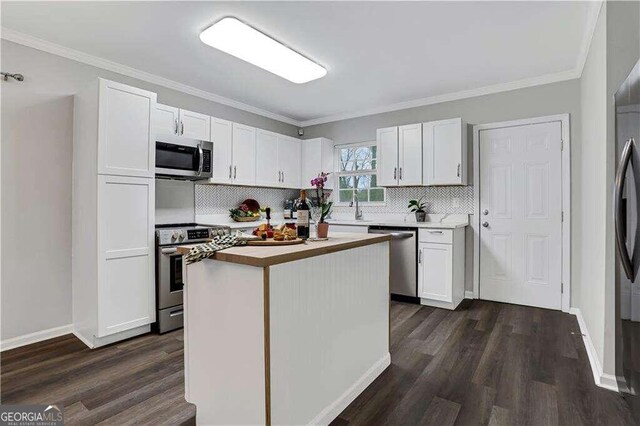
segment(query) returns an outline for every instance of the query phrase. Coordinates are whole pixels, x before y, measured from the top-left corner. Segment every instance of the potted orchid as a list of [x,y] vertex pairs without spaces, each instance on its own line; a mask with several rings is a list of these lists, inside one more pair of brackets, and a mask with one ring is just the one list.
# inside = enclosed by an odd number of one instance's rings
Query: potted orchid
[[330,213],[334,202],[328,200],[329,195],[325,191],[325,185],[328,179],[329,173],[321,172],[317,177],[311,180],[311,184],[314,188],[315,186],[317,203],[320,209],[320,216],[317,225],[317,238],[327,238],[329,225],[325,220]]

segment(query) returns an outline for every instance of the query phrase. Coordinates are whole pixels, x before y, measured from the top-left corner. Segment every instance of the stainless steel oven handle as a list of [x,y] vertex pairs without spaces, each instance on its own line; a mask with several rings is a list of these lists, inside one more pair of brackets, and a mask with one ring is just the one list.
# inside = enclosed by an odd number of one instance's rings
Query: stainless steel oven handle
[[414,237],[416,235],[412,232],[392,232],[384,230],[369,230],[368,234],[376,234],[389,235],[395,240],[402,239],[406,239]]
[[177,248],[162,248],[161,251],[162,254],[172,254],[177,253]]
[[620,162],[616,175],[614,191],[614,213],[616,240],[617,250],[622,262],[623,268],[628,279],[634,282],[634,273],[631,259],[625,242],[625,238],[623,226],[624,220],[622,208],[622,201],[625,177],[632,155],[633,150],[635,143],[633,137],[626,142],[622,153]]
[[203,149],[201,144],[198,145],[199,164],[197,174],[197,176],[201,176],[203,169]]

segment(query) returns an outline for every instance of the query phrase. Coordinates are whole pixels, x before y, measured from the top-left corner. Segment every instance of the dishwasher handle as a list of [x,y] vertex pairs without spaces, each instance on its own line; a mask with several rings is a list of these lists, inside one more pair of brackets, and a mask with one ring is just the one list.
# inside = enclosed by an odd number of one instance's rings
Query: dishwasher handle
[[370,235],[371,234],[378,234],[391,235],[392,239],[395,240],[406,239],[411,238],[415,236],[415,233],[411,232],[394,231],[378,230],[369,230]]

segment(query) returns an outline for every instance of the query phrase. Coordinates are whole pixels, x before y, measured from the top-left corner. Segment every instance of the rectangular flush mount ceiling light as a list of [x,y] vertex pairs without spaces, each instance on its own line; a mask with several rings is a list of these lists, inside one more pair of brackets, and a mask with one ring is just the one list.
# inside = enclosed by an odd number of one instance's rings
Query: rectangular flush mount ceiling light
[[264,34],[232,17],[226,17],[209,27],[200,34],[201,41],[210,46],[225,52],[266,70],[295,83],[303,83],[323,77],[327,73],[326,69]]

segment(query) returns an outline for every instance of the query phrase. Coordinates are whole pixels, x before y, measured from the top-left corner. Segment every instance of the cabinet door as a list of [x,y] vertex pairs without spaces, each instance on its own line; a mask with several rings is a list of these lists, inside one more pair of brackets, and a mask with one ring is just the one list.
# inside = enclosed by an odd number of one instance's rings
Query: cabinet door
[[179,109],[174,107],[160,104],[156,104],[156,112],[154,120],[154,131],[156,135],[177,135],[179,128]]
[[111,81],[101,79],[99,98],[98,154],[99,162],[98,173],[103,174],[144,177],[154,177],[155,171],[155,145],[153,127],[156,105],[156,94]]
[[379,186],[398,186],[398,127],[391,127],[377,130],[377,177]]
[[321,172],[322,162],[322,142],[321,138],[316,138],[312,139],[301,141],[301,188],[310,188],[310,181],[316,177]]
[[211,140],[213,143],[213,165],[211,182],[220,183],[230,183],[232,179],[232,122],[212,117],[211,118]]
[[399,164],[398,175],[399,185],[404,186],[414,186],[422,184],[422,156],[422,123],[400,126],[398,131],[399,137]]
[[418,260],[419,262],[418,274],[419,290],[419,297],[429,299],[448,302],[452,302],[452,288],[453,284],[452,279],[452,245],[448,244],[428,243],[420,243]]
[[199,140],[210,141],[210,116],[199,113],[181,109],[180,112],[180,135],[186,137]]
[[282,174],[278,164],[278,154],[279,150],[278,140],[279,136],[275,133],[264,130],[258,129],[256,133],[256,185],[261,186],[269,186],[273,187],[282,186]]
[[321,141],[322,148],[321,165],[322,165],[320,171],[330,173],[327,180],[326,188],[330,189],[334,189],[334,183],[335,167],[334,160],[335,154],[334,147],[334,143],[331,139],[322,138]]
[[256,159],[256,129],[252,127],[236,123],[233,123],[232,144],[233,183],[244,185],[255,185]]
[[429,185],[466,185],[466,145],[466,141],[461,118],[424,123],[423,127],[424,141],[424,184]]
[[278,154],[279,168],[282,173],[282,186],[288,188],[300,188],[301,184],[300,180],[301,170],[301,164],[300,160],[301,154],[301,147],[300,142],[298,139],[286,136],[280,135],[278,137]]
[[99,251],[98,268],[98,338],[155,322],[154,245],[154,213],[155,179],[139,178],[102,175],[98,179],[98,247]]

